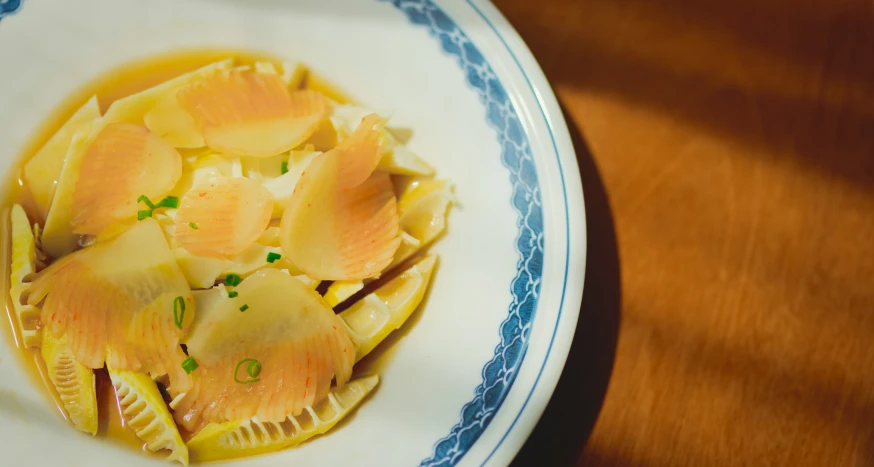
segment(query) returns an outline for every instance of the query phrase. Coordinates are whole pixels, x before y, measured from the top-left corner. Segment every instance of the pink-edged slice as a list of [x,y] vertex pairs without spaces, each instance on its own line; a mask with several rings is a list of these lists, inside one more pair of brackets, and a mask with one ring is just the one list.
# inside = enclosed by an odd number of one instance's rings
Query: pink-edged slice
[[73,234],[96,235],[115,222],[136,218],[138,209],[147,209],[136,200],[143,194],[153,200],[159,200],[171,190],[181,177],[182,167],[181,157],[176,149],[142,126],[125,123],[112,123],[103,128],[88,148],[83,158],[73,194],[72,219]]
[[177,98],[182,107],[193,117],[209,147],[224,154],[241,156],[268,157],[277,155],[290,150],[302,143],[313,134],[329,109],[330,103],[321,93],[308,90],[290,92],[285,82],[276,74],[258,72],[253,70],[235,69],[218,73],[181,89],[177,94]]
[[[239,295],[224,300],[199,318],[186,342],[189,354],[200,366],[192,373],[193,387],[183,395],[178,395],[172,404],[178,422],[188,430],[195,431],[206,423],[245,420],[255,417],[263,421],[279,422],[322,400],[329,393],[333,379],[339,387],[349,380],[355,359],[355,349],[344,325],[317,293],[290,275],[277,270],[265,269],[253,274],[234,289]],[[257,362],[258,372],[251,371],[253,362]]]
[[244,178],[216,177],[194,188],[184,196],[175,218],[175,226],[176,238],[180,245],[194,255],[213,257],[221,257],[237,254],[244,251],[257,240],[268,226],[273,209],[273,200],[269,191],[257,182]]
[[388,173],[375,171],[382,153],[376,128],[382,121],[380,117],[372,115],[365,118],[353,134],[334,149],[315,158],[303,173],[282,217],[280,238],[283,251],[294,264],[309,276],[321,280],[358,280],[377,276],[390,263],[400,243],[400,233],[396,199]]
[[148,218],[136,224],[128,231],[105,242],[100,242],[62,258],[40,273],[31,285],[28,303],[35,305],[45,300],[42,309],[42,322],[55,337],[66,336],[75,359],[89,368],[102,368],[106,362],[111,368],[149,373],[154,377],[168,374],[173,387],[183,390],[190,386],[190,380],[180,365],[186,357],[179,345],[194,318],[195,304],[184,276],[176,263],[160,227],[154,219]]

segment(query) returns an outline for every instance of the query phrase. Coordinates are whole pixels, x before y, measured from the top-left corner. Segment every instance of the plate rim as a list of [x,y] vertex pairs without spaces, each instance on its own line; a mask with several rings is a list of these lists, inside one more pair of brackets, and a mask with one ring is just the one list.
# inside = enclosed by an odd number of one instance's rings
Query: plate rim
[[[488,0],[465,0],[465,2],[490,29],[525,79],[528,88],[534,97],[548,131],[557,163],[564,201],[565,253],[564,280],[554,327],[543,360],[518,412],[481,464],[508,464],[516,455],[536,425],[554,391],[564,367],[576,329],[582,297],[587,251],[587,226],[583,190],[576,155],[566,122],[555,95],[539,64],[518,33],[494,5]],[[447,448],[439,446],[455,435],[461,443],[462,431],[469,429],[464,411],[476,401],[485,382],[487,369],[494,362],[494,358],[483,367],[483,383],[477,386],[477,396],[461,408],[461,421],[455,424],[449,434],[435,443],[431,456],[420,463],[420,467],[457,465],[487,430],[495,416],[506,408],[503,403],[513,390],[523,390],[515,385],[516,375],[512,377],[495,410],[467,446]],[[431,36],[440,36],[440,29],[430,17],[431,24],[420,23],[400,5],[414,6],[419,10],[428,9],[439,12],[461,36],[471,44],[489,69],[489,60],[481,53],[475,42],[441,5],[441,0],[379,0],[389,2],[405,13],[411,22],[426,25]],[[458,56],[461,69],[465,71],[465,59],[460,52],[449,51],[444,41],[442,49],[445,54]],[[513,371],[518,372],[526,363],[527,341],[522,356]],[[536,323],[536,314],[540,304],[538,299],[530,323]],[[579,245],[571,235],[575,232],[583,238]],[[511,434],[518,440],[514,443],[504,444]],[[518,113],[518,104],[511,103],[513,112]],[[478,87],[467,79],[468,87]],[[506,89],[499,78],[500,88]],[[523,254],[517,247],[517,252],[522,258]]]
[[[537,105],[511,103],[512,111],[518,113],[520,105],[524,108],[537,107],[547,128],[555,154],[564,203],[565,254],[564,281],[554,326],[542,363],[526,358],[527,340],[514,370],[517,374],[522,367],[539,363],[539,369],[530,387],[515,385],[516,373],[508,383],[496,407],[477,435],[448,465],[454,465],[462,461],[462,457],[475,445],[496,415],[508,410],[504,402],[511,392],[527,391],[524,402],[497,442],[482,463],[508,463],[516,455],[537,423],[553,392],[564,367],[576,327],[585,277],[586,241],[587,225],[583,193],[576,156],[567,125],[555,95],[536,60],[517,32],[489,0],[463,0],[467,5],[486,23],[524,78]],[[396,5],[400,3],[430,4],[444,14],[478,51],[475,41],[469,38],[441,5],[445,0],[378,0]],[[538,284],[530,324],[537,324],[537,312],[540,308],[540,292]],[[9,13],[13,13],[23,1],[11,0],[8,5],[14,5],[11,11],[0,11],[0,18]],[[534,170],[536,179],[533,185],[539,189],[541,172]],[[531,127],[523,124],[523,137],[528,138]],[[546,257],[545,248],[541,247],[541,257]],[[512,432],[512,441],[505,444]],[[547,227],[541,225],[541,235]],[[522,259],[522,251],[517,248],[517,252]],[[492,431],[501,426],[491,425]],[[484,381],[487,368],[483,368]],[[544,270],[541,263],[540,277]],[[0,1],[0,7],[7,5]],[[482,56],[487,65],[488,60]]]
[[[521,441],[505,450],[501,457],[509,462],[518,454],[539,421],[554,392],[565,366],[574,337],[582,303],[588,251],[588,219],[585,207],[584,192],[577,156],[567,123],[554,90],[533,53],[517,31],[491,0],[482,0],[483,7],[477,7],[477,0],[465,0],[489,26],[504,46],[525,78],[528,86],[537,99],[538,106],[550,134],[561,177],[565,205],[567,250],[563,290],[552,338],[537,376],[522,407],[504,434],[482,464],[487,464],[500,449],[526,410],[532,415],[526,424],[518,428],[522,436]],[[543,379],[538,388],[551,355],[556,365],[555,369]],[[575,253],[573,235],[576,230],[582,239]],[[538,406],[528,406],[533,396],[539,396]],[[576,261],[576,273],[571,270]],[[560,340],[555,348],[557,336]],[[564,332],[560,333],[560,324]]]

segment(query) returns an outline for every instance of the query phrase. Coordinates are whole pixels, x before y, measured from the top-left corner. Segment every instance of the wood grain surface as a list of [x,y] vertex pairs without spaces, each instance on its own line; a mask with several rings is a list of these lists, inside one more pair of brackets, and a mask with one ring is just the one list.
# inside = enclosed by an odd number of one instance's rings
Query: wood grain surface
[[581,319],[568,365],[545,415],[514,463],[519,466],[874,466],[874,4],[869,0],[494,0],[538,57],[562,104],[578,151],[589,219],[589,257]]

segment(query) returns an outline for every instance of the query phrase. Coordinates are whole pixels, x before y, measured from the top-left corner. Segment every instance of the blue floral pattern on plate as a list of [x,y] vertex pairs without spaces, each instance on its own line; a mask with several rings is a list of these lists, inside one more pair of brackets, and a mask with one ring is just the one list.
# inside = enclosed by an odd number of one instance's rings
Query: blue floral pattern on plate
[[16,11],[20,6],[22,0],[0,0],[0,19]]
[[[506,397],[515,380],[517,371],[525,357],[530,329],[539,296],[544,247],[542,204],[533,155],[522,125],[505,89],[486,60],[467,36],[450,17],[430,0],[379,0],[390,2],[404,13],[412,23],[427,27],[430,34],[439,40],[445,52],[455,57],[466,76],[467,83],[477,92],[486,110],[488,121],[496,131],[501,148],[501,160],[510,173],[510,178],[513,188],[512,203],[519,216],[516,246],[520,256],[515,277],[511,283],[512,300],[507,318],[500,325],[500,341],[492,358],[482,369],[483,381],[474,389],[475,397],[461,409],[461,420],[451,428],[450,433],[435,444],[432,455],[420,463],[420,467],[444,467],[456,465],[488,426]],[[22,0],[0,0],[0,19],[20,9]]]
[[430,34],[439,40],[445,52],[455,57],[465,74],[467,82],[477,93],[486,110],[488,122],[496,130],[501,149],[501,160],[509,171],[513,190],[512,203],[519,216],[516,246],[520,256],[515,277],[511,284],[512,299],[507,317],[500,326],[500,341],[492,358],[482,370],[483,381],[475,388],[475,397],[462,408],[460,421],[452,427],[449,434],[437,442],[430,457],[421,462],[420,467],[445,467],[457,464],[490,423],[512,386],[527,349],[530,329],[539,296],[544,247],[542,204],[537,175],[530,146],[522,125],[505,89],[486,60],[468,37],[447,14],[430,0],[387,0],[402,11],[412,23],[427,27]]

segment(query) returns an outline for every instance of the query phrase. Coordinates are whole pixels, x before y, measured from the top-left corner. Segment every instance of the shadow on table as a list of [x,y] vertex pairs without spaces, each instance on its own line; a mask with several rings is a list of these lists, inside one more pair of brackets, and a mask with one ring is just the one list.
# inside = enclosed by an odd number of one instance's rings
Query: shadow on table
[[865,58],[874,46],[872,2],[788,2],[784,0],[742,0],[735,2],[688,0],[551,0],[545,3],[522,0],[494,0],[524,38],[552,83],[559,87],[632,104],[667,115],[719,137],[748,145],[754,154],[781,162],[788,161],[819,176],[834,176],[869,189],[874,178],[874,141],[869,130],[874,124],[874,66]]
[[574,465],[598,417],[608,385],[614,361],[620,317],[621,290],[619,261],[613,219],[603,183],[581,133],[567,111],[563,108],[577,156],[584,190],[588,235],[586,272],[583,298],[575,336],[564,370],[551,400],[538,424],[512,465],[516,467],[535,465],[559,466]]

